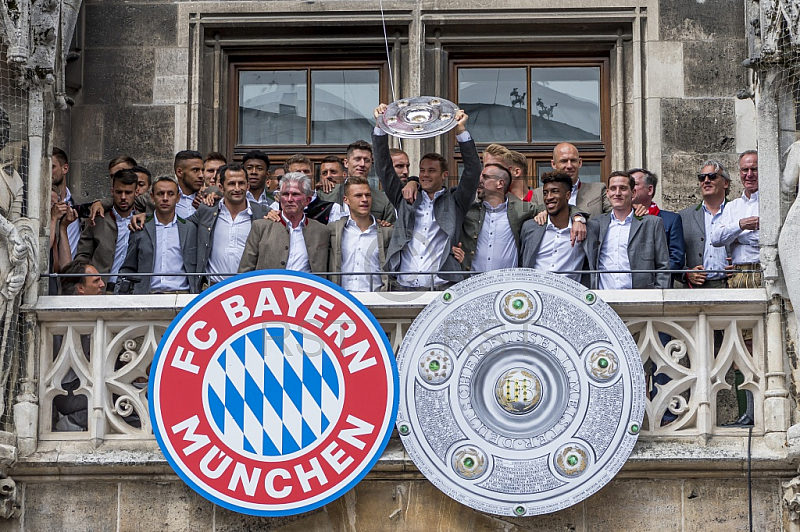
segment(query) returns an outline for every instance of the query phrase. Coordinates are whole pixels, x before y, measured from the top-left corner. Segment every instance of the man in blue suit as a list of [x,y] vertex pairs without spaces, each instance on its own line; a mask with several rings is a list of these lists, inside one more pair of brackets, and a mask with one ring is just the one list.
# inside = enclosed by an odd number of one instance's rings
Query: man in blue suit
[[[633,204],[647,206],[650,215],[659,216],[662,220],[666,234],[669,251],[669,262],[671,270],[680,270],[684,268],[685,260],[685,246],[682,221],[681,217],[677,213],[660,209],[653,200],[658,182],[658,177],[653,173],[643,168],[635,168],[628,171],[635,181]],[[680,274],[675,274],[672,278],[680,280]]]

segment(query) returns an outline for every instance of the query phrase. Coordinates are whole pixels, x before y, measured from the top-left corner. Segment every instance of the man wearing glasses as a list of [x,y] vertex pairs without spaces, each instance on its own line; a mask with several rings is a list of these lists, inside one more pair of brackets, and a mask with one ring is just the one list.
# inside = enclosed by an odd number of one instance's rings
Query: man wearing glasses
[[726,199],[730,186],[730,176],[722,164],[714,160],[707,160],[702,166],[698,178],[702,200],[698,205],[689,206],[679,212],[682,220],[686,254],[685,269],[697,270],[683,275],[683,280],[690,288],[723,288],[727,286],[725,272],[709,273],[706,270],[724,270],[728,264],[729,247],[716,247],[711,245],[710,236],[719,223],[726,206]]
[[[711,231],[711,244],[717,247],[730,246],[733,267],[736,272],[728,281],[728,286],[732,288],[752,288],[761,286],[761,269],[759,253],[759,229],[758,158],[756,150],[749,150],[742,153],[739,158],[740,179],[744,188],[742,197],[732,201],[727,205],[717,226]],[[748,269],[757,271],[747,273]]]

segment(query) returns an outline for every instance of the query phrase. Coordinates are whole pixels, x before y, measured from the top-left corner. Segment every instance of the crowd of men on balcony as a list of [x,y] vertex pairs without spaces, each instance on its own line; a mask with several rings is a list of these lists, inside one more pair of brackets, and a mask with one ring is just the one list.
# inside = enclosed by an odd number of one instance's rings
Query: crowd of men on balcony
[[[183,150],[175,156],[174,175],[154,177],[128,155],[110,161],[111,198],[76,206],[66,185],[69,165],[66,153],[56,147],[52,153],[51,240],[51,271],[71,274],[60,279],[61,294],[135,293],[196,293],[236,273],[275,268],[317,273],[336,272],[328,277],[350,291],[442,289],[472,273],[519,266],[561,273],[592,288],[607,289],[690,287],[760,286],[757,152],[747,150],[738,158],[743,197],[727,201],[731,178],[721,162],[704,161],[697,175],[703,202],[676,213],[662,210],[653,202],[658,180],[652,172],[641,168],[610,173],[606,184],[580,181],[581,160],[577,147],[567,142],[556,145],[551,163],[554,171],[543,176],[540,188],[528,190],[526,157],[497,144],[488,145],[481,159],[466,125],[468,118],[461,110],[455,132],[464,165],[458,186],[447,189],[448,159],[437,153],[426,153],[419,162],[419,177],[411,177],[408,155],[390,147],[387,134],[376,126],[371,144],[360,140],[349,146],[345,160],[330,155],[320,163],[320,185],[312,187],[313,162],[303,155],[290,156],[281,169],[270,171],[270,157],[257,149],[244,155],[242,164],[228,163],[221,154]],[[367,178],[374,163],[383,190],[374,189]],[[386,109],[382,103],[375,111],[376,117]],[[684,274],[669,271],[692,270]]]

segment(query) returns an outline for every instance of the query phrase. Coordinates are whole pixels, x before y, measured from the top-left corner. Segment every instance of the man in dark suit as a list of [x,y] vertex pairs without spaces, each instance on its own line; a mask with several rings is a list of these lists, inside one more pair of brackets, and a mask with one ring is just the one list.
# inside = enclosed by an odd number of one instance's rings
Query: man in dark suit
[[[611,208],[606,192],[606,186],[603,182],[597,183],[582,182],[579,176],[579,172],[582,165],[582,160],[576,147],[569,143],[561,143],[554,148],[551,166],[558,173],[565,173],[571,177],[573,185],[569,204],[577,207],[578,211],[594,216],[610,212]],[[543,204],[542,186],[533,191],[531,202],[538,204]]]
[[[520,238],[521,243],[520,266],[522,267],[554,272],[584,270],[586,259],[583,242],[572,242],[570,235],[573,223],[573,219],[568,202],[572,188],[571,178],[565,174],[553,172],[544,175],[542,179],[542,187],[547,215],[547,223],[543,225],[534,220],[528,220],[522,226]],[[580,281],[581,274],[577,273],[564,274],[575,281]]]
[[[344,185],[344,201],[349,209],[349,214],[328,225],[331,236],[331,251],[329,261],[329,272],[382,272],[385,262],[386,250],[391,239],[392,228],[380,225],[370,213],[372,197],[369,181],[361,177],[350,177]],[[351,276],[334,276],[331,280],[352,292],[376,291],[388,289],[388,280],[386,275],[355,275]]]
[[727,203],[726,198],[730,188],[730,176],[721,163],[711,160],[704,162],[698,175],[702,200],[699,204],[690,206],[680,211],[686,248],[685,269],[697,270],[684,275],[684,283],[693,288],[727,288],[727,276],[723,273],[707,273],[706,270],[724,270],[728,265],[727,259],[730,255],[730,247],[716,247],[711,245],[710,236],[712,230],[718,224]]
[[108,215],[98,219],[94,225],[88,224],[81,235],[75,259],[81,259],[90,262],[103,273],[109,272],[114,275],[104,278],[107,290],[113,293],[118,273],[125,259],[128,247],[129,231],[128,226],[135,211],[134,206],[134,201],[138,178],[134,170],[122,169],[115,173],[112,179],[112,194],[113,206],[106,211]]
[[[669,254],[662,219],[656,216],[635,217],[632,206],[633,190],[636,183],[627,172],[617,171],[610,175],[606,194],[612,206],[612,212],[591,218],[587,227],[588,236],[584,247],[591,270],[633,271],[635,273],[594,273],[590,275],[590,285],[591,289],[669,288],[671,279],[669,273]],[[664,270],[664,273],[636,273],[636,270]]]
[[[196,251],[196,227],[176,214],[176,206],[181,196],[181,190],[176,179],[170,176],[159,176],[154,181],[151,194],[155,205],[154,214],[147,217],[143,230],[132,233],[129,237],[127,256],[119,272],[121,279],[127,279],[135,284],[132,289],[133,294],[164,293],[198,293],[198,279],[194,276],[172,275],[195,271]],[[119,281],[115,288],[115,293],[128,293],[126,283]],[[162,273],[171,275],[137,276],[135,273]]]
[[[443,288],[447,283],[461,280],[464,276],[457,274],[426,275],[427,272],[460,271],[461,266],[452,253],[451,248],[458,243],[465,214],[473,203],[480,179],[481,163],[474,142],[465,127],[468,117],[461,109],[454,118],[458,121],[455,131],[463,159],[464,171],[457,187],[451,190],[444,187],[444,181],[448,174],[447,160],[439,154],[431,153],[424,155],[420,161],[419,183],[422,190],[412,204],[407,203],[402,194],[402,183],[394,169],[388,145],[388,135],[376,126],[372,134],[377,172],[384,190],[397,212],[397,219],[387,253],[385,270],[394,272],[407,271],[416,273],[398,276],[397,283],[399,290],[421,290],[433,288]],[[385,112],[387,105],[381,104],[374,112],[376,118]]]
[[267,220],[254,220],[252,225],[238,269],[238,273],[267,269],[283,269],[313,273],[325,272],[328,265],[330,242],[330,234],[326,226],[305,216],[304,210],[313,194],[310,177],[300,172],[286,173],[281,179],[279,187],[280,218],[278,222]]
[[[648,207],[648,214],[658,216],[662,219],[668,243],[671,270],[682,270],[685,262],[685,248],[683,232],[683,226],[681,218],[677,213],[660,209],[653,200],[658,182],[658,177],[647,169],[635,168],[627,171],[635,181],[633,204]],[[674,279],[679,281],[681,276],[677,274]]]
[[205,284],[209,286],[224,280],[225,276],[220,274],[236,273],[251,228],[252,222],[264,218],[271,208],[254,201],[246,201],[246,195],[249,185],[245,168],[238,164],[220,166],[218,173],[218,186],[222,189],[223,199],[213,206],[200,205],[197,210],[188,220],[196,226],[197,240],[197,249],[196,272],[208,274]]

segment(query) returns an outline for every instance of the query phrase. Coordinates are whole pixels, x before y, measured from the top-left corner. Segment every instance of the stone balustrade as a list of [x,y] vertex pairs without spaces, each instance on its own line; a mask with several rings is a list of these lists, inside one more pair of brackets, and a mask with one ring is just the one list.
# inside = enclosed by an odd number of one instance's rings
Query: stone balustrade
[[[737,417],[731,385],[735,367],[745,378],[740,388],[751,391],[755,402],[754,449],[767,459],[786,454],[781,448],[789,422],[787,376],[782,357],[777,357],[779,367],[770,367],[766,334],[769,302],[765,290],[681,290],[601,291],[597,294],[618,312],[635,338],[649,379],[646,417],[632,463],[663,460],[730,458],[740,460],[747,429],[722,426]],[[156,450],[149,418],[146,383],[152,358],[160,339],[172,319],[193,296],[156,295],[152,296],[125,296],[41,297],[36,305],[40,327],[38,455],[43,458],[50,450],[70,451],[72,461],[81,461],[81,453],[93,454],[98,461],[105,450],[145,452],[155,464],[166,465]],[[358,298],[371,310],[385,330],[396,351],[416,314],[439,293],[359,293]],[[72,394],[85,396],[88,410],[87,431],[57,431],[54,399],[65,394],[63,383],[76,377],[81,382]],[[390,471],[398,467],[412,466],[395,439],[376,468]],[[694,450],[688,457],[684,443],[691,443]]]

